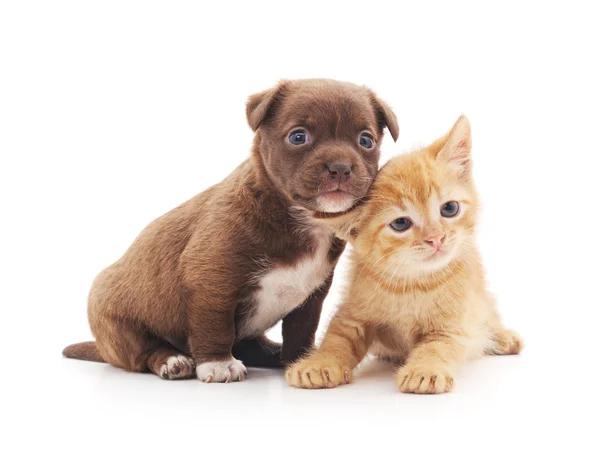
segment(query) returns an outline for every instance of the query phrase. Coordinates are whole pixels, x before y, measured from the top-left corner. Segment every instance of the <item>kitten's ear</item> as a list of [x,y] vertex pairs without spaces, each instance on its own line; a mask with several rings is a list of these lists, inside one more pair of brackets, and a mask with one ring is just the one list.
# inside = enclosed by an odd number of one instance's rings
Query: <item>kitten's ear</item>
[[351,243],[355,240],[359,233],[362,223],[366,217],[366,208],[365,204],[362,204],[348,211],[341,213],[330,213],[316,212],[313,216],[314,220],[329,227],[337,237]]
[[280,98],[287,87],[287,82],[282,80],[273,88],[251,95],[248,100],[246,106],[246,111],[247,121],[254,133],[267,118],[272,111],[279,97]]
[[457,121],[452,129],[446,137],[445,143],[436,156],[437,160],[449,163],[457,167],[460,179],[469,179],[471,174],[472,161],[471,156],[471,129],[469,121],[466,116],[461,116]]

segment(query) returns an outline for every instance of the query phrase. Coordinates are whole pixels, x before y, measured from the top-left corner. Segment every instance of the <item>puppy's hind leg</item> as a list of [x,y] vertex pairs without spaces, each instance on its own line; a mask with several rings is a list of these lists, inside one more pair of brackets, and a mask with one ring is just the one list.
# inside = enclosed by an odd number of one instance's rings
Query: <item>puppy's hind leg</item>
[[133,324],[123,320],[104,317],[95,325],[96,345],[102,357],[109,363],[128,371],[141,372],[146,372],[150,371],[164,379],[182,379],[194,377],[194,364],[192,359],[174,348],[171,344],[152,335],[142,326]]
[[171,347],[165,346],[160,346],[148,357],[147,363],[148,369],[163,379],[171,380],[188,379],[195,377],[195,370],[194,363],[191,357],[183,354]]

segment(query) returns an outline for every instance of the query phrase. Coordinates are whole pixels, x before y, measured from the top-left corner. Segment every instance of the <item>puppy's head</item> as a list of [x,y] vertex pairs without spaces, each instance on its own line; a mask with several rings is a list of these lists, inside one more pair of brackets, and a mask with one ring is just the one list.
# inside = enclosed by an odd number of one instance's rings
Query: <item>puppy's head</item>
[[395,116],[389,107],[367,88],[348,83],[324,79],[282,81],[274,88],[251,96],[246,108],[249,125],[257,133],[254,152],[264,173],[275,186],[295,204],[313,211],[328,212],[339,212],[347,210],[366,194],[377,172],[380,153],[379,148],[386,126],[395,141],[398,135],[398,124]]

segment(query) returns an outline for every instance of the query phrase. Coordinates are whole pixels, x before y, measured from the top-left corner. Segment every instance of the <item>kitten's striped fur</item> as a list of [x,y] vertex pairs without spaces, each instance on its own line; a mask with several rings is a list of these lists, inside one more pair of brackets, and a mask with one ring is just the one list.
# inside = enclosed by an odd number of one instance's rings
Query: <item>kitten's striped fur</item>
[[[286,376],[292,386],[307,388],[334,387],[352,380],[352,371],[369,352],[402,363],[395,377],[401,391],[415,393],[442,393],[452,389],[456,368],[466,360],[488,354],[517,354],[524,344],[516,333],[503,327],[492,295],[486,290],[484,272],[474,240],[478,201],[471,174],[471,136],[469,121],[462,116],[447,135],[426,148],[394,158],[380,170],[366,203],[343,215],[321,217],[339,236],[353,243],[352,263],[346,295],[331,323],[319,349],[289,369]],[[441,215],[440,208],[450,201],[457,201],[460,206],[458,214],[450,219]],[[400,233],[390,227],[390,223],[401,216],[412,220],[412,228]]]

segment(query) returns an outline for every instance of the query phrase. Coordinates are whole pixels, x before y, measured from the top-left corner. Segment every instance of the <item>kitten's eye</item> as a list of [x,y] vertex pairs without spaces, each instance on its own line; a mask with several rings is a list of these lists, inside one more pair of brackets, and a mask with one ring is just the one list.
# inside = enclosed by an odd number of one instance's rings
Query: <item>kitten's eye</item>
[[294,145],[301,145],[306,143],[310,140],[309,139],[307,132],[303,130],[298,130],[294,131],[290,134],[289,139],[290,143]]
[[364,148],[369,149],[373,148],[374,144],[373,140],[369,135],[365,134],[361,134],[359,138],[359,142],[360,146]]
[[407,230],[412,226],[412,222],[409,218],[403,217],[404,218],[399,218],[390,223],[390,225],[395,231],[402,232]]
[[459,212],[459,203],[455,201],[451,201],[444,204],[441,209],[441,215],[444,217],[448,218],[456,216]]

